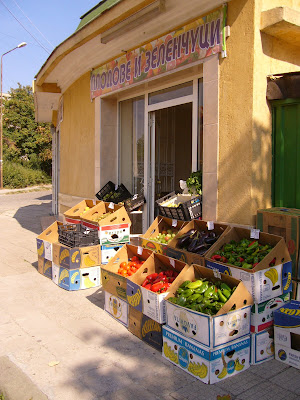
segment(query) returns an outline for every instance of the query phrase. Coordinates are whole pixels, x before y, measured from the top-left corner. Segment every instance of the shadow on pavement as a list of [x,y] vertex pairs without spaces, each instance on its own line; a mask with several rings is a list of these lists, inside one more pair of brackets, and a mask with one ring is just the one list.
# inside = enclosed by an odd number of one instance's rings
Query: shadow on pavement
[[48,194],[50,195],[41,196],[43,197],[38,197],[37,200],[39,200],[48,201],[46,200],[52,201],[52,194]]
[[104,310],[105,308],[105,293],[101,286],[96,292],[91,295],[86,297],[89,301],[98,307]]
[[[41,218],[46,216],[50,216],[51,212],[51,201],[49,203],[38,204],[25,206],[18,209],[13,218],[15,218],[21,226],[25,229],[33,232],[38,235],[43,231],[41,223]],[[42,197],[48,197],[47,195]],[[50,201],[51,197],[50,195]]]

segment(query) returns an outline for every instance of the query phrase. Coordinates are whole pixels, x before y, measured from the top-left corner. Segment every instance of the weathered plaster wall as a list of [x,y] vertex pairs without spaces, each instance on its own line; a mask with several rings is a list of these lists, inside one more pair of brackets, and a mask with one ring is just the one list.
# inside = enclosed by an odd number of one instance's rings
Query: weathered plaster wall
[[95,194],[95,181],[94,177],[95,171],[95,109],[94,104],[90,100],[90,88],[89,79],[90,75],[89,71],[73,84],[64,94],[64,109],[63,122],[61,123],[60,138],[60,198],[62,203],[67,202],[63,200],[64,195],[81,197],[88,198],[94,198]]

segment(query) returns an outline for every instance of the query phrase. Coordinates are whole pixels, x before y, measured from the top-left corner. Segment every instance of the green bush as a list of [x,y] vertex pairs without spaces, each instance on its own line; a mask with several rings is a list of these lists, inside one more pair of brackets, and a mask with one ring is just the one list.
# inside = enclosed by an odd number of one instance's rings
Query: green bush
[[26,167],[20,164],[7,161],[3,163],[3,184],[4,188],[22,188],[30,186],[38,185],[43,184],[47,184],[51,183],[51,177],[47,175],[41,170],[34,170]]

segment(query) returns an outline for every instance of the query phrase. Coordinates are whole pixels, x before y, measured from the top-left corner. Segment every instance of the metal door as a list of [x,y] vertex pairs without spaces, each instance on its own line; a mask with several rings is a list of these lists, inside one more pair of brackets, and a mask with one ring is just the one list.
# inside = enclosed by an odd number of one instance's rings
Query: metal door
[[279,207],[300,208],[300,99],[288,99],[284,100],[277,100],[272,102],[273,144],[272,194],[272,200],[273,206]]

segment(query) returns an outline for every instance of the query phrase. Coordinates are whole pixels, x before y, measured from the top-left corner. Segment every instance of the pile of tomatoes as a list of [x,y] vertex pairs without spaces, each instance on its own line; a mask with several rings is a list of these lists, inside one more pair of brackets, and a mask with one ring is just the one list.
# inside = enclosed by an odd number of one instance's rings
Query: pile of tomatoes
[[157,293],[162,293],[166,292],[178,275],[178,272],[174,270],[166,270],[168,271],[163,271],[159,273],[155,273],[148,275],[142,285],[142,287]]
[[130,257],[132,258],[127,261],[129,262],[121,262],[118,270],[118,274],[125,277],[131,276],[143,265],[144,261],[142,260],[137,256]]

